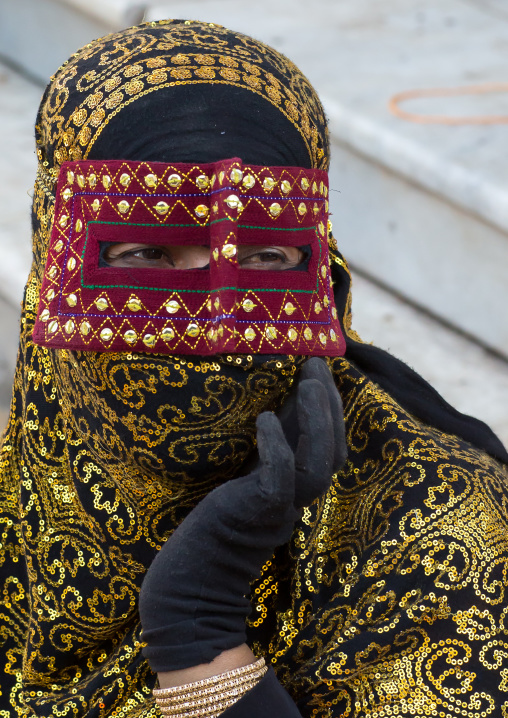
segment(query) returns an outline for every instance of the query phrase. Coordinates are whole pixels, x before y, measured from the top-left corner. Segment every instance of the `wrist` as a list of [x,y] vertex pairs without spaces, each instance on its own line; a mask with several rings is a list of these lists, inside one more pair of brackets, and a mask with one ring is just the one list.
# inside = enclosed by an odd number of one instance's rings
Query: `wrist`
[[256,661],[256,658],[246,643],[234,648],[226,650],[219,654],[213,661],[183,669],[172,671],[158,673],[159,684],[161,688],[168,688],[194,682],[249,665]]

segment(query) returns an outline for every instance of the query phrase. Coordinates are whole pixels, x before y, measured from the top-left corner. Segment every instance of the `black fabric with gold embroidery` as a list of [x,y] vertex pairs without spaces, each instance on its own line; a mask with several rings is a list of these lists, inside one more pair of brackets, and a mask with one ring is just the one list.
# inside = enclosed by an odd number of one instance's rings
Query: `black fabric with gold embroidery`
[[[96,41],[76,54],[58,72],[45,93],[36,124],[40,171],[34,194],[34,263],[24,299],[20,349],[9,422],[0,452],[0,567],[2,574],[0,706],[6,716],[147,718],[160,716],[150,693],[156,678],[143,658],[137,602],[141,581],[154,555],[191,509],[218,483],[239,473],[254,444],[254,419],[265,409],[278,407],[289,391],[301,361],[293,358],[222,357],[209,363],[168,356],[72,354],[33,346],[31,336],[54,211],[52,182],[62,161],[86,157],[114,117],[129,105],[171,83],[222,84],[249,89],[277,109],[301,135],[314,167],[328,167],[328,143],[322,106],[309,83],[285,57],[248,37],[200,23],[166,22],[145,25]],[[420,422],[345,357],[330,362],[344,405],[349,459],[325,496],[303,512],[288,545],[278,549],[252,587],[248,639],[253,648],[268,659],[305,718],[439,715],[472,718],[506,715],[508,536],[506,467],[464,441]],[[354,339],[350,324],[349,274],[345,263],[337,253],[333,258],[347,333]],[[209,470],[202,473],[200,461],[205,455]],[[68,100],[76,88],[81,101]]]

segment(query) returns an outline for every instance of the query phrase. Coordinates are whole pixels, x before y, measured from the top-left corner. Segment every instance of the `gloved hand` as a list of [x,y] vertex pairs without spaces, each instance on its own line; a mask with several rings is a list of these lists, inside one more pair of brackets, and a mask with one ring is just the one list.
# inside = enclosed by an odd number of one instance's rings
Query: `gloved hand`
[[[314,357],[304,364],[296,392],[279,419],[271,412],[261,414],[257,421],[258,466],[246,476],[229,481],[212,491],[194,508],[158,553],[146,575],[141,590],[139,606],[144,640],[147,644],[144,653],[154,672],[165,672],[210,662],[222,652],[245,643],[245,621],[250,611],[249,587],[276,547],[288,541],[301,509],[327,490],[333,474],[340,469],[346,458],[344,431],[340,398],[326,364]],[[286,429],[293,451],[285,436],[282,423]]]

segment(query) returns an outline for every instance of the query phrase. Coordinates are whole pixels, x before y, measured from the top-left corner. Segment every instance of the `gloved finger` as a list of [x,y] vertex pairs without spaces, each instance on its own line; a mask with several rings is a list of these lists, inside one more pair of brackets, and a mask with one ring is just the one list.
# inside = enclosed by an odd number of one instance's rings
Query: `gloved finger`
[[324,360],[317,357],[311,357],[304,365],[301,372],[301,380],[311,379],[315,379],[321,382],[325,389],[328,397],[335,442],[334,447],[333,470],[334,473],[338,472],[343,466],[347,458],[347,447],[344,422],[342,401],[338,390],[335,384],[332,373]]
[[287,442],[294,453],[298,447],[299,432],[297,414],[297,403],[298,383],[295,382],[290,394],[284,401],[284,403],[277,413],[277,416],[282,426]]
[[298,419],[300,430],[300,436],[295,457],[295,502],[297,506],[304,506],[309,504],[328,489],[334,470],[334,464],[335,442],[332,418],[327,392],[322,383],[316,379],[306,379],[300,382],[298,390]]
[[264,412],[258,416],[256,423],[257,429],[257,445],[260,462],[259,467],[259,488],[267,503],[275,508],[289,504],[293,505],[295,486],[295,460],[294,455],[286,439],[280,422],[273,412]]

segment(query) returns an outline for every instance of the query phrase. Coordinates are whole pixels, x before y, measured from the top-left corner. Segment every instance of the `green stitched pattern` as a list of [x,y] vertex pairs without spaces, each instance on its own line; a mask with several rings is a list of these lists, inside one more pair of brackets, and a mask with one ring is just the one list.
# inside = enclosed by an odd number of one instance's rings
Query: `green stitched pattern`
[[[87,223],[86,237],[81,257],[82,261],[81,266],[81,287],[88,289],[98,289],[121,288],[137,290],[162,291],[164,292],[173,291],[177,291],[180,293],[201,293],[208,294],[212,292],[231,290],[242,291],[267,292],[287,292],[311,294],[318,290],[319,286],[319,277],[316,278],[316,290],[291,289],[226,287],[219,287],[212,289],[201,290],[193,289],[183,289],[173,290],[166,288],[160,288],[148,286],[115,284],[85,284],[83,273],[84,259],[89,237],[89,227],[92,225],[110,225],[134,227],[195,227],[195,224],[168,224],[164,225],[148,223],[133,223],[111,222],[91,221]],[[309,227],[295,228],[275,228],[259,226],[242,225],[238,225],[239,228],[260,229],[266,229],[286,232],[307,230],[316,228]],[[321,242],[319,242],[319,257],[318,264],[320,264],[322,252]],[[215,220],[210,224],[225,221],[226,218]]]

